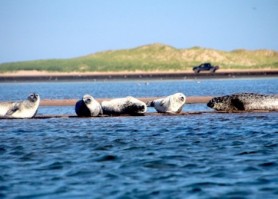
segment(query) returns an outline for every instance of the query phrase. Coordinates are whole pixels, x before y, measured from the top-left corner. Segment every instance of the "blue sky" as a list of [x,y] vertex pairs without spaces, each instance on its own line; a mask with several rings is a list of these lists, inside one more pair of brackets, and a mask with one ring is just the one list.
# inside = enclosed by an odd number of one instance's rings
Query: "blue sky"
[[188,48],[197,46],[228,51],[241,48],[252,50],[259,49],[272,49],[278,51],[278,0],[0,0],[0,63],[7,62],[54,58],[71,58],[101,51],[131,48],[147,44],[156,43],[168,44],[177,48]]

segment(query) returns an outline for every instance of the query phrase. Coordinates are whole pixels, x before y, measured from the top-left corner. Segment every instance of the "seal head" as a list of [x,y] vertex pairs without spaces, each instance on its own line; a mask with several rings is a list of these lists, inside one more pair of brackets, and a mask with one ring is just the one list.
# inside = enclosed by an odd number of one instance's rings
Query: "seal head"
[[232,99],[234,98],[228,95],[227,95],[225,96],[212,98],[207,104],[207,106],[218,111],[235,111],[240,109],[242,110],[244,109],[243,104],[239,102],[237,103],[238,102]]
[[76,114],[80,117],[93,117],[98,116],[102,114],[102,109],[100,103],[91,96],[92,95],[85,94],[82,98],[82,100],[77,101],[76,105],[75,106],[75,110]]

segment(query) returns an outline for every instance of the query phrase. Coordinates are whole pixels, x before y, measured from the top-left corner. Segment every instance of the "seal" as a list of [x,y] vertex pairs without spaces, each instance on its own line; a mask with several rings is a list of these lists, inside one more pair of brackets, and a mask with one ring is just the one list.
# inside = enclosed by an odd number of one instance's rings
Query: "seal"
[[119,115],[123,114],[130,115],[144,115],[146,112],[147,111],[147,107],[145,103],[131,96],[130,96],[123,98],[119,98],[113,99],[109,101],[103,101],[101,104],[103,110],[103,114],[110,115]]
[[91,95],[85,94],[82,98],[82,100],[77,101],[75,107],[75,111],[77,115],[77,116],[82,117],[94,117],[98,116],[102,114],[102,108],[99,102],[92,97]]
[[155,108],[157,112],[162,113],[173,113],[171,114],[179,113],[181,112],[183,107],[185,104],[186,100],[186,96],[182,93],[175,93],[175,94],[168,96],[164,98],[155,99],[155,100],[146,103],[149,107],[153,107]]
[[34,118],[37,113],[40,101],[40,97],[38,94],[34,93],[31,93],[26,100],[19,102],[10,103],[5,107],[9,107],[7,111],[4,115],[3,117],[6,118]]
[[225,95],[226,96],[212,98],[207,104],[207,106],[218,111],[224,111],[228,112],[239,111],[245,111],[262,110],[273,111],[278,110],[278,95],[266,95],[254,93],[237,93],[239,94]]

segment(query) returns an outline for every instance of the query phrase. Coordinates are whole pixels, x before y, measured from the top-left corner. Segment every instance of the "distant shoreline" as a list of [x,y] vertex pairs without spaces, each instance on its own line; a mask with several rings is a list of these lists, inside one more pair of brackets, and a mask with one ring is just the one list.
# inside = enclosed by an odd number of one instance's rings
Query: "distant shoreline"
[[[193,73],[193,71],[192,70],[172,71],[171,70],[167,71],[130,71],[110,72],[52,72],[48,71],[28,70],[20,70],[18,71],[12,72],[8,72],[0,73],[0,77],[5,76],[51,76],[55,75],[60,76],[83,75],[102,75],[127,74],[125,75],[134,74],[159,74],[188,73]],[[278,69],[227,69],[221,69],[216,72],[216,73],[227,72],[235,73],[240,72],[261,72],[261,73],[273,71],[271,72],[278,72]],[[199,74],[205,73],[209,73],[207,72],[202,72]]]
[[278,69],[265,69],[243,70],[227,70],[221,69],[215,73],[203,72],[196,74],[192,71],[188,70],[184,71],[155,71],[149,72],[141,71],[131,72],[127,71],[119,72],[72,72],[68,73],[62,72],[32,71],[21,71],[4,73],[0,73],[0,82],[28,81],[85,81],[108,80],[115,80],[144,79],[189,79],[212,78],[226,78],[249,77],[278,77]]

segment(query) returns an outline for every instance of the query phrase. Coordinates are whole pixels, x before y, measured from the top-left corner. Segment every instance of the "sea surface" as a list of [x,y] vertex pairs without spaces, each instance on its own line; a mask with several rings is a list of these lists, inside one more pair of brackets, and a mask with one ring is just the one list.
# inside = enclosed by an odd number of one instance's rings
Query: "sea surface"
[[[0,120],[0,198],[40,198],[44,199],[53,198],[166,198],[187,198],[191,199],[200,198],[278,198],[278,112],[246,113],[216,113],[204,104],[193,104],[184,106],[183,112],[198,111],[206,111],[206,113],[171,116],[163,115],[132,116],[128,117],[66,118],[26,119],[11,120],[5,119]],[[253,92],[267,94],[278,94],[278,78],[241,79],[153,81],[134,81],[83,82],[0,83],[0,101],[24,100],[31,92],[38,92],[42,99],[76,99],[87,93],[92,95],[96,98],[109,98],[122,97],[130,95],[135,97],[164,96],[178,92],[182,92],[189,96],[218,96],[241,92]],[[74,107],[40,107],[37,115],[61,115],[65,114],[74,115]]]

